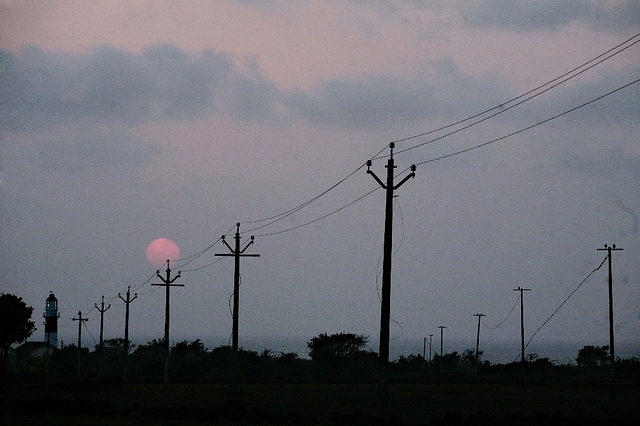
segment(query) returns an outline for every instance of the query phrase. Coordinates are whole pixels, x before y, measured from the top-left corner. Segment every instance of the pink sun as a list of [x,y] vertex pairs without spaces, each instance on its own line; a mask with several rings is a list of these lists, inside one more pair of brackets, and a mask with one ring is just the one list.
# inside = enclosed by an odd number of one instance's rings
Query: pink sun
[[180,258],[180,250],[176,243],[169,239],[165,238],[158,238],[149,244],[146,251],[146,258],[157,268],[164,266],[168,260],[174,261]]

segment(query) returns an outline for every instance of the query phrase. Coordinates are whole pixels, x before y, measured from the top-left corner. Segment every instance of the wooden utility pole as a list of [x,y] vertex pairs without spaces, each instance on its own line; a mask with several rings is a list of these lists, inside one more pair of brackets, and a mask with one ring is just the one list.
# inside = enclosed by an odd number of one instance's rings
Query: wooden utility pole
[[438,327],[440,330],[440,372],[444,371],[443,370],[443,361],[444,357],[443,348],[443,330],[448,327],[444,326],[438,326]]
[[609,306],[609,323],[610,345],[610,376],[611,402],[615,401],[615,358],[614,335],[613,297],[612,284],[613,283],[612,276],[612,251],[617,251],[624,250],[621,248],[616,248],[616,245],[609,246],[605,243],[604,248],[596,249],[599,251],[606,250],[608,259],[608,284]]
[[476,344],[475,357],[475,364],[476,366],[475,371],[476,375],[478,370],[479,350],[479,344],[480,330],[481,318],[486,315],[481,313],[477,313],[473,315],[477,317],[478,317],[477,334]]
[[77,345],[78,350],[77,365],[77,376],[80,376],[81,356],[82,346],[81,329],[83,322],[89,321],[88,320],[88,318],[83,318],[80,310],[78,313],[78,318],[71,318],[72,321],[78,321],[78,341]]
[[383,250],[383,262],[381,308],[379,355],[378,405],[380,414],[386,414],[388,409],[389,340],[390,334],[390,308],[391,286],[392,242],[393,220],[393,203],[394,191],[402,185],[409,179],[415,177],[415,165],[411,165],[411,173],[404,177],[399,183],[394,185],[394,169],[397,167],[394,165],[393,152],[395,145],[392,141],[390,144],[390,155],[387,164],[387,176],[386,183],[383,183],[370,168],[372,164],[371,160],[367,161],[367,174],[370,174],[386,192],[384,243]]
[[178,270],[178,274],[171,278],[170,260],[167,260],[166,278],[162,277],[159,270],[157,270],[156,275],[164,282],[161,284],[151,284],[155,286],[164,286],[166,289],[165,324],[164,333],[165,359],[164,372],[164,385],[168,385],[169,357],[170,353],[169,334],[170,312],[170,287],[175,286],[183,287],[183,284],[174,284],[175,280],[181,276],[181,272]]
[[99,355],[98,353],[99,361],[99,366],[98,377],[101,377],[102,369],[102,363],[103,341],[103,337],[104,313],[111,307],[110,303],[105,309],[104,299],[103,295],[101,301],[101,305],[99,308],[98,304],[95,304],[95,308],[100,312],[100,324],[99,347]]
[[524,328],[523,293],[525,291],[529,291],[532,289],[518,287],[512,291],[520,291],[521,317],[521,372],[522,386],[524,386],[525,366],[525,346],[524,339],[525,333]]
[[125,303],[125,319],[124,342],[124,352],[123,375],[123,381],[126,381],[127,377],[127,364],[129,349],[129,304],[138,297],[136,292],[133,298],[130,297],[130,285],[128,287],[126,295],[126,299],[122,297],[120,293],[118,293],[118,297]]

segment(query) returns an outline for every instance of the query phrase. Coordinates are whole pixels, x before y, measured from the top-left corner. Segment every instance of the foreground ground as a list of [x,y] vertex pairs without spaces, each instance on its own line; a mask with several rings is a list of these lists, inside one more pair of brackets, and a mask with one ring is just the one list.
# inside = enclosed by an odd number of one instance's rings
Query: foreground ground
[[15,425],[163,425],[230,424],[373,424],[385,421],[395,424],[468,425],[555,425],[631,425],[640,424],[640,391],[633,389],[617,389],[615,402],[611,402],[609,389],[605,388],[482,385],[422,384],[391,384],[389,390],[389,416],[383,419],[376,415],[377,409],[376,386],[372,384],[241,384],[233,394],[228,384],[192,384],[104,386],[94,382],[61,382],[50,384],[38,382],[4,381],[0,391],[0,424]]

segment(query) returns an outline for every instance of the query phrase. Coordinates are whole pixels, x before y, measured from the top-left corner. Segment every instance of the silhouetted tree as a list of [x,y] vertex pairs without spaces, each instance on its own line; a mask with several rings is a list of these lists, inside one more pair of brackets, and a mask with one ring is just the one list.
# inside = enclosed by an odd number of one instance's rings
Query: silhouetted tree
[[439,371],[441,364],[443,371],[451,372],[457,369],[461,361],[461,356],[456,350],[451,353],[445,354],[441,356],[437,353],[433,358],[433,365],[436,370],[434,371]]
[[[460,357],[460,362],[467,364],[475,364],[476,359],[475,356],[475,350],[473,349],[465,349]],[[482,361],[483,351],[478,350],[478,363],[482,365]]]
[[597,367],[603,365],[609,364],[609,345],[603,346],[585,346],[579,350],[578,355],[576,359],[578,366],[583,367]]
[[307,344],[310,358],[316,365],[318,378],[331,381],[357,381],[370,380],[374,376],[377,354],[364,350],[369,338],[363,335],[357,335],[350,333],[341,333],[330,335],[325,333],[312,338]]
[[1,293],[0,296],[0,375],[5,372],[8,356],[8,352],[12,344],[24,342],[35,330],[35,323],[30,320],[33,311],[33,307],[28,307],[21,297],[10,294]]
[[192,341],[188,341],[184,340],[175,344],[171,349],[172,360],[170,365],[171,371],[171,375],[182,380],[204,379],[208,377],[212,366],[212,362],[210,354],[199,339]]
[[363,335],[357,335],[350,333],[341,333],[329,335],[325,333],[312,338],[306,345],[310,349],[309,356],[313,361],[322,362],[334,363],[363,352],[363,349],[368,342],[368,337]]
[[128,371],[131,376],[136,376],[145,379],[160,379],[163,375],[165,348],[163,339],[152,339],[154,340],[138,346],[133,353],[129,365]]

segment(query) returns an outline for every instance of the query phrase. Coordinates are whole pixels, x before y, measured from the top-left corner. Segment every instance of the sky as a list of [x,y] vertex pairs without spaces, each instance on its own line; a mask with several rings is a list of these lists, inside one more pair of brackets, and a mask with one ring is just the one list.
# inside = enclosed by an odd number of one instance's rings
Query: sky
[[18,295],[33,307],[37,330],[30,340],[45,338],[41,317],[49,291],[59,299],[59,341],[76,343],[78,311],[88,318],[82,344],[93,347],[99,335],[100,314],[94,305],[105,297],[104,338],[123,337],[125,304],[117,297],[129,288],[139,296],[131,304],[130,334],[140,340],[163,337],[165,296],[154,267],[145,257],[147,246],[156,238],[167,238],[179,245],[181,258],[171,263],[172,275],[181,270],[180,287],[171,288],[171,340],[230,338],[234,263],[220,237],[231,243],[239,221],[242,247],[256,236],[241,262],[239,341],[252,336],[311,336],[343,332],[367,335],[377,351],[386,195],[365,167],[385,180],[390,141],[395,143],[396,184],[416,163],[416,175],[396,190],[393,205],[393,262],[391,300],[391,347],[402,339],[439,338],[438,326],[446,326],[446,338],[475,341],[478,313],[483,313],[482,339],[500,342],[520,341],[519,287],[523,287],[526,340],[572,342],[601,345],[609,344],[608,283],[605,244],[619,247],[612,259],[616,342],[636,343],[640,354],[640,82],[640,3],[633,1],[536,0],[524,3],[498,0],[452,1],[146,1],[0,0],[0,291]]

